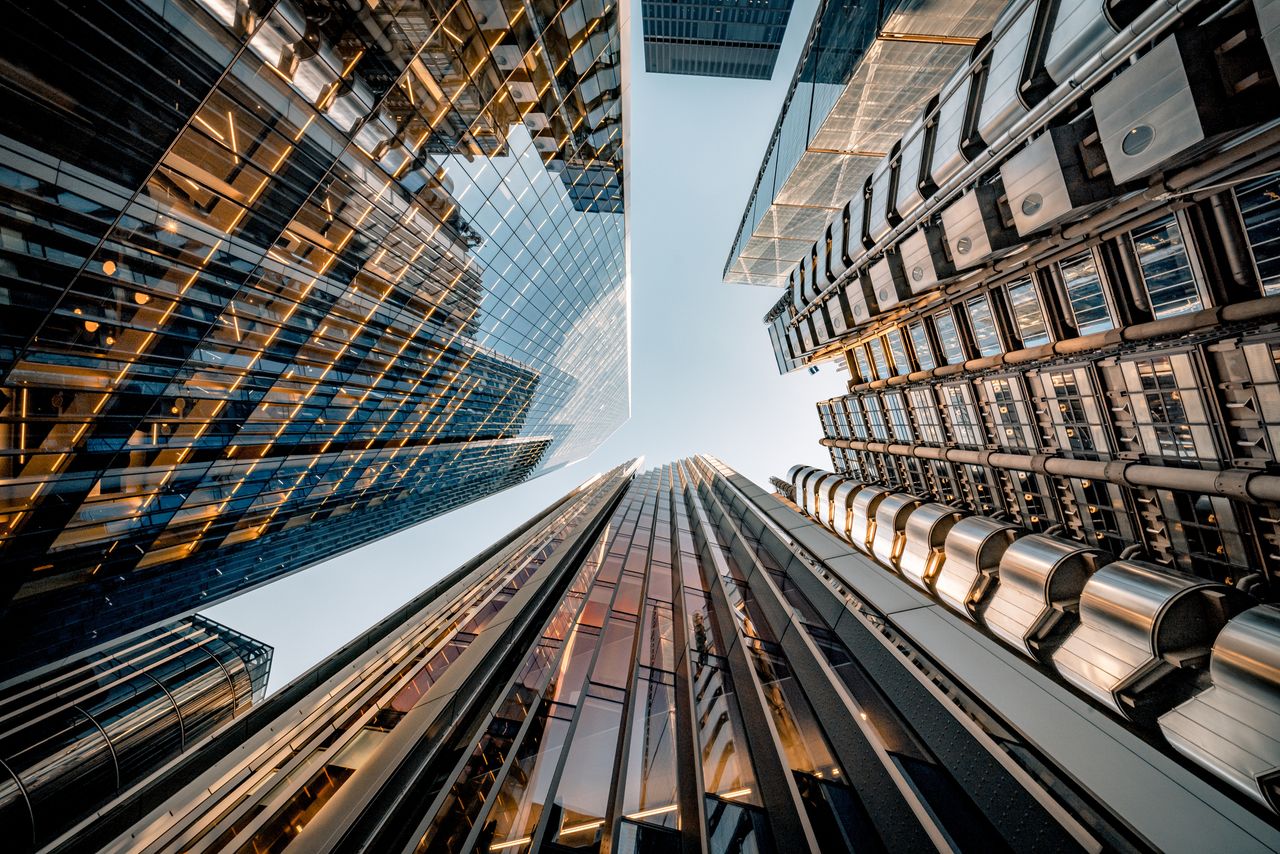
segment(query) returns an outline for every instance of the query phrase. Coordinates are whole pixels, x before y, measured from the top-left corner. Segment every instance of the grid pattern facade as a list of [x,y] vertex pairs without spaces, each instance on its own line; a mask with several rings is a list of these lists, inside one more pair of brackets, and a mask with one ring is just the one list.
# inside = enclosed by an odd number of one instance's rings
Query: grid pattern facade
[[648,72],[758,79],[769,79],[772,75],[791,10],[793,0],[727,0],[723,2],[648,2],[642,4],[644,35],[645,65]]
[[627,417],[629,406],[618,9],[585,3],[476,2],[343,8],[315,0],[252,4],[184,0],[163,5],[16,4],[9,10],[11,43],[0,91],[0,455],[0,560],[4,565],[6,669],[64,653],[79,637],[107,639],[214,601],[584,456]]
[[[637,474],[638,463],[595,478],[537,517],[488,559],[449,581],[448,588],[361,656],[337,663],[341,685],[326,683],[248,729],[232,754],[191,769],[156,799],[127,798],[84,838],[69,837],[53,850],[76,852],[121,831],[143,851],[301,850],[319,844],[408,852],[536,851],[713,852],[924,850],[942,838],[959,850],[1159,847],[1140,836],[1155,815],[1124,816],[1041,749],[1036,733],[1073,720],[1077,736],[1149,751],[1135,736],[1101,718],[1050,706],[1032,710],[1044,720],[1020,733],[902,629],[899,611],[920,613],[924,600],[887,592],[881,571],[807,519],[712,458],[698,457]],[[1272,833],[1225,796],[1186,796],[1178,800],[1206,834]],[[269,757],[270,775],[243,767],[240,753]]]
[[264,698],[273,649],[197,614],[54,666],[32,677],[7,684],[0,692],[0,825],[8,846],[24,851],[51,840],[112,797],[125,790]]

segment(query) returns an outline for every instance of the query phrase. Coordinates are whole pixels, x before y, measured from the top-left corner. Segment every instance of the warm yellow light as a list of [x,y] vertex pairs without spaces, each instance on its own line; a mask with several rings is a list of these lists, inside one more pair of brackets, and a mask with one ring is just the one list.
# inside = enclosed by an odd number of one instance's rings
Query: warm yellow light
[[84,326],[87,331],[92,333],[97,331],[99,327],[99,323],[97,321],[89,320],[84,320]]
[[117,266],[113,260],[105,260],[102,265],[103,272],[107,275],[114,275],[117,269]]
[[597,829],[603,825],[604,821],[603,819],[569,827],[562,828],[560,832],[561,837],[571,834]]
[[636,820],[672,812],[678,810],[678,805],[671,804],[666,806],[648,809],[635,813],[626,815],[626,818]]
[[133,299],[139,305],[145,305],[149,302],[150,298],[148,294],[141,292],[135,292]]

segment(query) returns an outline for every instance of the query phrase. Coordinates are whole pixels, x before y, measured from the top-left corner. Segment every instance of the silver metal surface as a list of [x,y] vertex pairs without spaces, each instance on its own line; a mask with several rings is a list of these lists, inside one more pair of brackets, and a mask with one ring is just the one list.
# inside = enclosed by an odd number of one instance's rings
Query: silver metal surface
[[849,538],[850,527],[852,516],[852,498],[864,485],[848,478],[838,485],[833,493],[832,502],[832,520],[830,528],[833,532],[842,537]]
[[962,136],[964,132],[973,82],[969,66],[958,69],[941,89],[947,93],[941,100],[935,122],[934,146],[931,155],[931,176],[935,184],[942,186],[969,161],[961,149]]
[[902,301],[910,298],[913,294],[908,284],[901,257],[897,251],[891,247],[867,269],[878,309],[884,311],[897,305]]
[[1107,198],[1115,193],[1115,187],[1106,176],[1091,178],[1082,157],[1084,137],[1092,132],[1092,126],[1080,121],[1069,125],[1050,129],[1035,139],[1001,166],[1000,173],[1007,194],[1009,207],[1018,233],[1023,236],[1051,226],[1067,216],[1080,213],[1082,208]]
[[1042,534],[1032,534],[1017,540],[1007,548],[1000,562],[997,587],[983,615],[983,621],[989,630],[1023,654],[1036,659],[1039,652],[1064,626],[1065,618],[1076,611],[1080,595],[1101,554],[1098,550],[1074,542]]
[[1036,15],[1036,3],[1027,4],[1015,15],[1010,15],[1018,8],[1016,3],[1008,7],[995,24],[993,31],[1001,34],[992,43],[989,66],[979,113],[978,132],[985,141],[993,142],[1029,111],[1022,99],[1020,90],[1023,79],[1023,72]]
[[881,502],[891,494],[889,490],[876,486],[865,486],[854,495],[851,504],[851,519],[849,536],[854,545],[864,552],[870,553],[877,522],[877,511]]
[[997,207],[997,201],[1003,189],[998,183],[982,185],[962,195],[941,212],[941,220],[953,261],[957,269],[964,269],[979,265],[992,256],[1013,246],[1018,242],[1016,232],[1003,226]]
[[1013,524],[982,516],[972,516],[961,520],[952,527],[945,541],[945,560],[933,583],[933,590],[943,602],[971,620],[977,619],[981,605],[996,578],[1002,558],[1009,547],[1025,530]]
[[1122,183],[1149,173],[1174,156],[1204,142],[1206,135],[1196,101],[1200,95],[1192,90],[1177,36],[1165,39],[1091,97],[1102,142],[1115,183]]
[[930,591],[934,582],[946,559],[945,546],[950,532],[956,524],[964,518],[964,514],[955,508],[940,503],[925,503],[916,508],[906,521],[905,543],[898,561],[898,568],[902,575],[917,586]]
[[889,214],[893,204],[896,188],[893,184],[893,179],[898,176],[894,169],[900,143],[895,144],[877,166],[869,181],[868,198],[868,236],[873,241],[877,241],[887,234],[891,228]]
[[1210,663],[1211,687],[1159,718],[1159,725],[1168,742],[1181,753],[1257,801],[1280,812],[1280,676],[1280,608],[1269,604],[1248,609],[1228,622],[1214,643]]
[[913,495],[898,493],[888,495],[881,500],[876,508],[874,530],[870,539],[872,555],[888,566],[896,569],[905,544],[906,527],[910,517],[922,502]]
[[850,277],[844,286],[845,297],[849,305],[856,328],[868,322],[879,313],[869,275],[866,270],[858,270]]
[[926,226],[909,234],[898,244],[909,286],[914,294],[924,293],[936,287],[942,282],[954,276],[956,271],[946,255],[943,246],[942,232],[934,226]]
[[1254,0],[1254,6],[1258,19],[1265,48],[1272,67],[1273,74],[1280,79],[1280,0]]
[[1079,603],[1080,623],[1052,655],[1052,662],[1065,679],[1098,701],[1127,717],[1134,717],[1143,696],[1179,668],[1205,662],[1214,638],[1226,623],[1228,613],[1222,605],[1231,588],[1183,573],[1141,561],[1116,561],[1098,569],[1084,586]]
[[1045,63],[1047,72],[1054,81],[1061,84],[1070,79],[1072,73],[1105,46],[1118,32],[1109,22],[1104,11],[1104,0],[1061,0],[1051,31]]
[[926,145],[932,141],[932,128],[926,129],[926,118],[936,105],[936,100],[930,97],[921,113],[909,126],[902,139],[894,205],[899,218],[907,217],[924,202],[925,194],[920,188],[922,183],[932,184],[925,159]]

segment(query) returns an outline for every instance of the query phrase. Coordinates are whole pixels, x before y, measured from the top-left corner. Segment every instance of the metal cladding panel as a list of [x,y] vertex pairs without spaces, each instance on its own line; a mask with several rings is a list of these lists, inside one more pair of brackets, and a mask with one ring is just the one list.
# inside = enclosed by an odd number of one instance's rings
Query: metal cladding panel
[[897,246],[901,256],[904,271],[913,294],[925,293],[956,274],[954,267],[947,258],[940,230],[932,226],[927,226],[906,236]]
[[901,255],[891,247],[869,268],[869,275],[878,307],[882,312],[911,297],[913,293],[907,281]]
[[943,227],[955,265],[959,269],[977,266],[992,256],[1010,248],[1018,242],[1016,232],[1005,227],[1001,221],[997,201],[1004,189],[998,184],[989,184],[978,187],[960,197],[941,213]]
[[839,251],[832,239],[832,227],[830,223],[821,231],[817,242],[819,253],[818,261],[819,279],[822,290],[835,281],[837,259],[833,257]]
[[847,234],[846,249],[849,258],[855,262],[866,249],[864,225],[865,225],[865,195],[860,191],[850,199],[848,204],[849,218],[849,225]]
[[1266,51],[1271,63],[1273,74],[1280,79],[1280,0],[1254,0],[1254,6],[1260,26],[1262,37]]
[[809,248],[801,264],[802,274],[806,303],[810,303],[816,299],[821,290],[822,286],[818,278],[817,270],[818,260],[817,256],[818,250],[818,244],[814,243]]
[[815,345],[811,330],[811,325],[807,319],[802,319],[798,324],[799,333],[802,347],[802,352],[807,353],[815,349]]
[[904,218],[920,207],[933,190],[927,157],[933,136],[932,125],[925,120],[938,104],[936,97],[930,98],[921,114],[908,128],[901,140],[901,153],[895,190],[894,207],[899,218]]
[[1046,70],[1051,78],[1058,84],[1066,83],[1075,71],[1102,49],[1118,33],[1106,16],[1102,0],[1061,0],[1050,35],[1045,62]]
[[817,309],[811,314],[820,344],[828,342],[834,338],[836,334],[830,317],[827,311],[827,303],[821,302],[817,305]]
[[856,328],[870,321],[879,311],[871,286],[869,277],[865,270],[859,270],[852,276],[844,287],[844,293]]
[[[1036,17],[1037,3],[1029,3],[1009,24],[1008,28],[993,41],[990,63],[979,115],[978,134],[989,144],[1027,113],[1027,108],[1022,99],[1020,89]],[[1005,15],[995,24],[998,31],[1005,22]]]
[[898,567],[903,576],[912,583],[924,589],[930,589],[937,574],[944,564],[946,540],[950,531],[964,515],[955,508],[937,503],[925,503],[916,509],[907,522],[905,533],[905,545],[899,558]]
[[930,174],[934,183],[940,186],[961,169],[968,160],[961,148],[973,80],[969,73],[969,67],[965,66],[958,70],[941,90],[945,93],[940,103],[935,121],[934,143],[930,158],[931,166]]
[[977,516],[959,520],[948,533],[945,544],[945,561],[934,581],[934,590],[942,601],[969,619],[975,619],[977,610],[998,572],[1001,559],[1009,546],[1023,531],[1015,525],[987,517]]
[[875,513],[876,522],[874,535],[871,541],[871,554],[884,563],[896,569],[900,555],[905,543],[905,532],[911,516],[920,506],[922,502],[913,495],[897,493],[885,497],[879,504]]
[[1113,195],[1117,191],[1108,177],[1090,178],[1081,157],[1081,145],[1083,138],[1091,129],[1082,122],[1052,129],[1038,137],[1002,165],[1000,171],[1016,229],[1022,236],[1050,226],[1070,214]]
[[868,238],[874,243],[884,237],[891,229],[890,209],[894,199],[895,192],[894,180],[897,176],[895,170],[896,155],[901,142],[895,143],[889,154],[883,159],[869,180],[868,199]]
[[831,236],[831,250],[828,261],[832,279],[838,281],[849,268],[844,259],[844,234],[843,211],[830,220],[826,230]]
[[842,298],[842,292],[838,289],[833,291],[827,296],[824,305],[831,323],[833,333],[838,337],[843,335],[849,331],[850,325],[847,307]]
[[1228,622],[1214,643],[1209,668],[1213,686],[1158,718],[1160,727],[1171,746],[1260,803],[1280,812],[1276,791],[1263,783],[1280,773],[1280,608],[1268,604],[1249,609]]
[[1169,158],[1204,141],[1206,137],[1176,38],[1167,38],[1091,97],[1103,145],[1115,180],[1123,182],[1152,171]]
[[804,296],[800,284],[799,270],[798,266],[793,268],[788,275],[788,286],[790,290],[793,305],[801,309],[805,304]]
[[787,331],[787,337],[790,343],[792,352],[790,356],[794,359],[799,358],[805,351],[800,339],[798,329],[793,327]]

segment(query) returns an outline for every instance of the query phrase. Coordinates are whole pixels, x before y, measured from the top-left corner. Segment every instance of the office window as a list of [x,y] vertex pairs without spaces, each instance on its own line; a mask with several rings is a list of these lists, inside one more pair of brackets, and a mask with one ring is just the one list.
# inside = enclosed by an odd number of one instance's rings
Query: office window
[[884,337],[888,345],[893,364],[893,371],[895,375],[904,375],[910,373],[912,369],[901,329],[890,330]]
[[846,410],[842,400],[838,399],[830,403],[833,418],[835,425],[837,437],[847,439],[852,438]]
[[1237,188],[1237,198],[1245,225],[1246,233],[1264,295],[1280,294],[1280,177],[1274,174]]
[[1049,342],[1050,338],[1039,296],[1034,283],[1029,279],[1007,285],[1007,292],[1014,323],[1024,347],[1038,346]]
[[928,444],[941,445],[946,443],[946,434],[938,404],[932,389],[928,387],[910,389],[908,393],[911,406],[920,435],[921,441]]
[[922,320],[909,325],[908,330],[917,363],[921,370],[930,370],[936,367],[936,362],[928,338],[927,331]]
[[967,488],[970,508],[981,515],[989,515],[997,510],[994,486],[991,480],[990,473],[985,467],[973,464],[963,464],[957,467]]
[[1041,532],[1059,520],[1054,488],[1046,477],[1037,473],[1021,471],[1011,471],[1007,473],[1011,480],[1016,502],[1019,523],[1034,531]]
[[935,329],[938,337],[943,364],[959,364],[965,361],[964,353],[955,319],[950,310],[938,313],[933,317]]
[[986,436],[973,400],[971,387],[966,383],[955,383],[941,386],[940,389],[945,410],[956,444],[969,447],[981,447],[986,445]]
[[887,417],[892,434],[897,442],[906,443],[914,442],[914,437],[907,405],[906,395],[900,391],[884,392],[883,399]]
[[1070,484],[1078,506],[1078,517],[1087,540],[1117,554],[1128,546],[1138,541],[1130,522],[1130,517],[1119,488],[1113,484],[1086,479],[1071,479]]
[[[1179,354],[1132,360],[1124,365],[1133,402],[1133,419],[1146,454],[1187,461],[1216,458],[1212,429],[1199,386],[1199,380],[1188,354]],[[1133,375],[1136,371],[1136,387]]]
[[1167,525],[1170,542],[1178,568],[1200,575],[1208,575],[1219,581],[1238,576],[1238,571],[1250,566],[1250,561],[1232,502],[1228,498],[1159,490],[1157,493]]
[[976,347],[979,355],[984,357],[1000,354],[1003,350],[995,319],[989,299],[985,295],[972,298],[966,301],[966,307]]
[[868,347],[872,360],[877,372],[877,378],[888,378],[891,373],[883,343],[879,337],[874,337],[868,343]]
[[862,396],[862,403],[865,409],[868,423],[872,435],[875,440],[883,442],[891,441],[881,400],[876,393],[868,393]]
[[1028,413],[1021,384],[1016,378],[1003,377],[984,381],[983,385],[987,394],[991,414],[995,427],[997,444],[1004,450],[1038,451],[1035,428]]
[[865,345],[858,345],[851,350],[855,356],[860,377],[863,382],[868,382],[879,378],[873,369],[867,354]]
[[1154,318],[1162,318],[1198,310],[1203,307],[1181,230],[1175,217],[1171,215],[1131,233]]
[[1086,251],[1058,263],[1076,328],[1080,336],[1108,330],[1115,326],[1105,295],[1095,259],[1091,251]]
[[848,416],[852,438],[863,441],[868,440],[869,436],[866,422],[858,397],[850,395],[844,399],[845,407]]
[[1094,385],[1086,368],[1078,367],[1043,374],[1041,380],[1045,394],[1045,407],[1054,425],[1054,434],[1058,450],[1071,452],[1072,457],[1093,458],[1110,455],[1111,451],[1102,408],[1103,400],[1094,390]]
[[817,406],[825,437],[835,437],[835,422],[831,404],[827,402],[819,402]]

